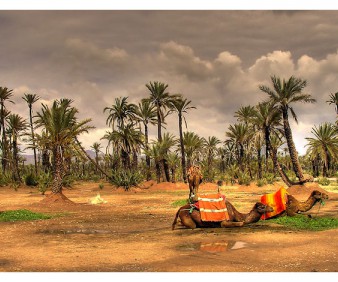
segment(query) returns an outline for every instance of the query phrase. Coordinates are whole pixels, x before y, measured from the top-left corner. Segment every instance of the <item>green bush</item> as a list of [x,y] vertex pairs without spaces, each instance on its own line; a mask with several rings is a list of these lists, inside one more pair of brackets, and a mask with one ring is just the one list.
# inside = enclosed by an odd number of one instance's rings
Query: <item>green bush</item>
[[265,180],[267,184],[273,184],[275,181],[275,175],[272,173],[265,173],[263,177]]
[[267,180],[263,178],[264,179],[258,179],[256,183],[257,186],[260,187],[261,187],[267,184]]
[[244,172],[239,172],[238,175],[238,182],[240,185],[244,185],[249,186],[251,181],[251,179],[249,175]]
[[325,177],[322,177],[318,179],[318,183],[321,185],[326,186],[330,185],[330,180],[329,179]]
[[38,182],[34,174],[32,173],[30,173],[26,175],[24,179],[26,185],[29,186],[37,186],[38,184]]
[[49,172],[47,173],[42,172],[39,174],[38,181],[38,188],[40,192],[44,195],[48,188],[51,186],[52,182],[52,176]]
[[11,173],[6,173],[4,174],[0,173],[0,186],[5,186],[9,185],[12,181],[12,177]]
[[137,185],[144,180],[143,176],[140,172],[136,171],[126,170],[120,170],[122,171],[117,171],[112,173],[111,179],[111,183],[116,186],[121,187],[123,187],[127,192],[131,187],[135,186],[139,186]]

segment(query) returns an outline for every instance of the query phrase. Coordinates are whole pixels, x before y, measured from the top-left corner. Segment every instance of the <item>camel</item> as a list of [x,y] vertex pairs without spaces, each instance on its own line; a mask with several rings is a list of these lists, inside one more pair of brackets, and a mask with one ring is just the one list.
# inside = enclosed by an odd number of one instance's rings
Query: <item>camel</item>
[[192,208],[190,204],[187,204],[181,207],[177,212],[174,220],[172,226],[172,231],[174,229],[179,217],[183,225],[189,228],[194,229],[197,227],[212,227],[210,228],[221,227],[225,228],[232,227],[241,227],[248,224],[258,222],[263,214],[267,212],[272,212],[273,208],[260,202],[257,202],[249,213],[245,214],[239,212],[230,202],[226,200],[226,206],[229,216],[229,221],[215,222],[203,222],[201,219],[200,212],[197,210]]
[[285,213],[279,214],[281,215],[294,216],[302,212],[306,212],[310,210],[317,202],[321,202],[324,200],[329,198],[328,195],[317,190],[314,190],[310,195],[306,201],[302,202],[298,201],[295,197],[289,194],[287,194],[287,200],[286,209]]
[[203,177],[202,176],[201,170],[199,166],[191,166],[187,171],[188,182],[189,184],[189,200],[191,199],[194,201],[198,200],[197,199],[198,189]]

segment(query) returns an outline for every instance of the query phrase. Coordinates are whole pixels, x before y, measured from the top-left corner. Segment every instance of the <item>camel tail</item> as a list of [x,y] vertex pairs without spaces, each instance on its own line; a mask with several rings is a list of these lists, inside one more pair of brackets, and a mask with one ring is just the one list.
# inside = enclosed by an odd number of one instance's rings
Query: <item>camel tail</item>
[[176,223],[177,224],[179,214],[181,210],[181,208],[179,208],[177,212],[174,220],[172,224],[172,230],[176,229],[175,228]]

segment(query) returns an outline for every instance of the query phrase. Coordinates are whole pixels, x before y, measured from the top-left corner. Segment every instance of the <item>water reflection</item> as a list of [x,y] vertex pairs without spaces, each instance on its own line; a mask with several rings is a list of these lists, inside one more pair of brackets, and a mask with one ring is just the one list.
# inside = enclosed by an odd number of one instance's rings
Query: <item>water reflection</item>
[[241,249],[247,247],[247,243],[242,241],[225,240],[223,241],[207,242],[191,243],[180,245],[176,248],[184,251],[200,251],[204,252],[215,253],[229,251]]

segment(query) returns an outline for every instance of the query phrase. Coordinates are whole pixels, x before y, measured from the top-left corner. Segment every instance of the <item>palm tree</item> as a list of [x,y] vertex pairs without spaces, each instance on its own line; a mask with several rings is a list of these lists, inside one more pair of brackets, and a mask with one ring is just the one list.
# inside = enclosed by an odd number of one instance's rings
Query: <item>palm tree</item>
[[151,146],[146,149],[145,150],[145,154],[154,160],[156,175],[157,183],[160,183],[161,175],[161,161],[163,158],[160,145],[158,142],[154,142],[156,143],[152,143]]
[[[146,86],[150,93],[150,97],[143,100],[147,100],[156,107],[157,116],[158,132],[158,140],[161,141],[162,139],[162,126],[165,122],[165,117],[169,114],[165,110],[170,107],[171,101],[175,99],[180,97],[180,95],[171,95],[167,92],[168,84],[163,84],[165,83],[154,81],[156,82],[149,82]],[[168,178],[169,174],[169,169],[167,164],[165,160],[163,164],[167,180],[169,183],[170,179]]]
[[114,104],[110,107],[106,107],[104,108],[104,112],[108,111],[109,113],[106,123],[109,127],[110,126],[112,125],[113,131],[115,128],[115,122],[117,123],[117,127],[119,128],[123,128],[125,126],[126,122],[130,122],[134,120],[136,110],[137,106],[134,104],[129,104],[127,100],[129,98],[127,97],[121,97],[119,98],[115,98],[115,104]]
[[29,94],[25,93],[24,95],[25,96],[21,98],[26,101],[29,107],[29,114],[30,120],[31,134],[34,157],[35,172],[36,176],[38,172],[37,169],[37,160],[35,142],[34,133],[32,115],[32,105],[40,99],[40,97],[36,94]]
[[323,176],[326,177],[328,176],[328,172],[331,167],[331,160],[338,160],[338,133],[334,125],[330,123],[324,123],[316,127],[312,128],[311,132],[315,137],[305,138],[308,140],[308,144],[305,146],[309,146],[312,155],[318,156],[322,159],[323,163]]
[[228,131],[226,132],[226,136],[230,138],[236,144],[238,152],[238,157],[239,167],[243,170],[244,170],[243,165],[244,152],[245,144],[247,143],[251,136],[252,132],[249,128],[249,126],[243,123],[237,123],[228,127]]
[[95,154],[96,170],[97,173],[97,168],[99,165],[99,154],[100,150],[102,147],[100,143],[96,142],[95,141],[91,147],[94,150]]
[[77,120],[78,111],[75,107],[71,107],[72,100],[66,99],[59,100],[54,100],[51,108],[43,103],[41,111],[37,113],[37,119],[35,122],[38,128],[43,127],[46,132],[48,139],[45,140],[47,147],[51,148],[53,156],[53,177],[52,194],[62,194],[63,165],[63,160],[62,155],[63,149],[76,141],[76,137],[80,134],[86,132],[94,127],[87,125],[92,119],[87,119],[80,121]]
[[290,155],[293,166],[293,169],[300,182],[304,182],[304,178],[301,166],[298,158],[298,154],[294,143],[291,128],[289,122],[289,109],[295,121],[298,123],[298,120],[296,114],[291,106],[291,104],[299,102],[309,103],[313,103],[317,101],[309,95],[301,93],[307,84],[306,80],[299,79],[292,76],[286,81],[285,80],[281,81],[280,77],[271,76],[271,80],[273,85],[273,89],[263,85],[259,86],[260,90],[265,93],[269,96],[271,102],[275,105],[277,105],[282,114],[283,120],[284,132],[289,150]]
[[[218,145],[222,142],[216,137],[214,136],[210,137],[209,135],[208,139],[203,139],[204,150],[206,151],[207,169],[207,176],[210,178],[211,174],[212,166],[212,162],[217,151],[217,145]],[[213,180],[212,179],[208,179],[211,180]]]
[[167,154],[167,160],[169,167],[171,171],[172,179],[171,177],[172,183],[174,183],[176,182],[176,170],[179,165],[180,161],[180,159],[176,152],[169,152],[171,153]]
[[335,105],[335,109],[337,116],[338,114],[338,92],[337,92],[333,94],[331,92],[330,97],[331,98],[327,101],[326,102],[330,104],[334,104]]
[[120,156],[121,156],[122,164],[125,169],[130,169],[131,167],[130,158],[130,154],[139,151],[140,146],[143,144],[143,135],[140,130],[135,129],[133,124],[130,123],[125,126],[111,132],[109,136],[109,141],[114,147],[116,152],[119,152]]
[[184,114],[186,114],[188,110],[192,109],[196,109],[196,107],[192,106],[190,106],[191,101],[180,97],[181,98],[173,99],[171,102],[170,108],[178,114],[179,131],[179,135],[181,154],[181,163],[183,175],[183,179],[185,183],[187,182],[186,169],[186,163],[184,146],[183,141],[183,139],[182,120],[184,120],[186,128],[187,128],[187,123]]
[[253,113],[252,123],[258,128],[258,130],[262,131],[264,135],[265,145],[265,155],[266,169],[268,169],[268,159],[270,152],[271,147],[270,142],[270,136],[271,132],[275,132],[279,131],[278,128],[282,126],[281,119],[281,113],[275,105],[271,103],[266,102],[260,103],[255,107],[255,111]]
[[[148,135],[148,124],[156,125],[157,124],[157,120],[156,115],[157,117],[155,106],[150,104],[150,101],[146,100],[142,100],[141,103],[139,103],[135,113],[136,117],[138,121],[143,123],[144,127],[145,144],[144,145],[145,149],[148,149],[148,142],[149,144]],[[147,174],[146,179],[149,180],[151,176],[150,171],[150,157],[146,154]]]
[[7,166],[7,159],[8,151],[6,133],[5,124],[5,120],[6,116],[10,113],[6,110],[5,102],[10,102],[14,104],[14,103],[11,99],[13,90],[6,87],[0,87],[0,123],[1,121],[0,129],[0,133],[2,130],[2,165],[3,173],[5,173]]
[[184,132],[183,135],[183,141],[185,149],[185,151],[187,159],[187,167],[190,167],[194,162],[196,159],[198,162],[203,146],[203,139],[193,132]]
[[234,117],[236,117],[239,122],[242,122],[246,124],[247,125],[250,123],[254,115],[255,109],[256,108],[250,105],[248,106],[243,106],[237,111],[235,113]]
[[7,118],[10,133],[12,138],[13,158],[13,180],[21,182],[20,173],[19,173],[18,152],[18,139],[22,134],[23,131],[26,130],[28,124],[27,123],[22,117],[17,114],[10,114]]

